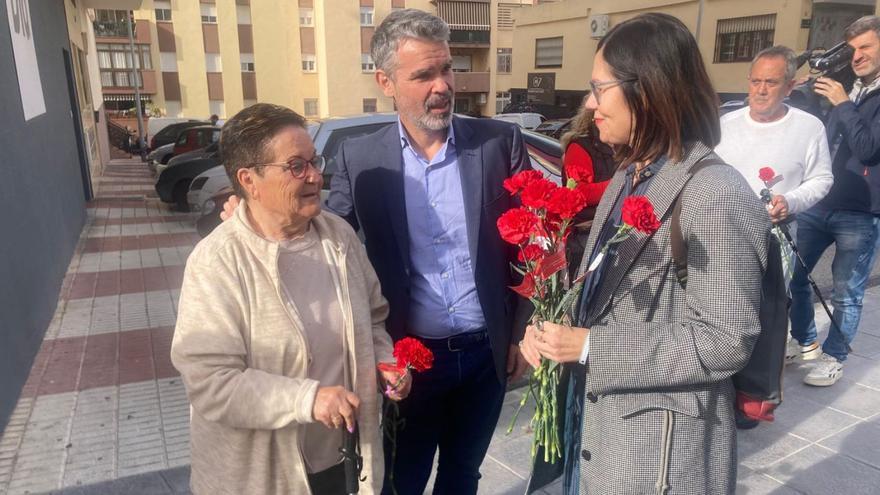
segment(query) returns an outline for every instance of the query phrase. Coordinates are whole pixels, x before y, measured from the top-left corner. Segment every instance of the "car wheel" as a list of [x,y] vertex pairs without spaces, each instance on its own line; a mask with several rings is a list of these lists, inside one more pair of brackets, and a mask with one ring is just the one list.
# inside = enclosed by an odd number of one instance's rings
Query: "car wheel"
[[185,212],[189,212],[190,210],[187,198],[188,189],[189,189],[190,180],[182,180],[175,185],[172,194],[173,201],[176,205],[178,211]]

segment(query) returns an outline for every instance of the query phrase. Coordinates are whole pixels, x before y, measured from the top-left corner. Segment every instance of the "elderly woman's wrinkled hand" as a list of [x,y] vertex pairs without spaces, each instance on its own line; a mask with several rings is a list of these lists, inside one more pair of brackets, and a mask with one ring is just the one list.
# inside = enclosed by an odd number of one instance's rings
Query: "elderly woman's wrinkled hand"
[[382,378],[382,386],[384,395],[394,401],[400,401],[407,397],[410,392],[412,383],[412,376],[407,369],[401,374],[399,371],[393,370],[379,372]]
[[323,424],[329,428],[340,428],[344,423],[349,431],[353,431],[356,423],[356,413],[360,403],[359,398],[353,393],[346,390],[340,386],[332,386],[330,387],[321,387],[318,389],[313,408],[313,416],[315,420]]
[[220,214],[220,218],[224,221],[228,220],[233,217],[235,209],[237,208],[240,202],[240,198],[236,195],[232,194],[223,205],[223,210]]

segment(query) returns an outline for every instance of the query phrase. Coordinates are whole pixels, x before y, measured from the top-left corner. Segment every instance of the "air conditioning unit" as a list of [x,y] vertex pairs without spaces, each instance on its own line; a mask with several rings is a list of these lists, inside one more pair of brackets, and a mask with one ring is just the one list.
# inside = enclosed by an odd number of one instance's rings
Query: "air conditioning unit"
[[609,16],[606,14],[600,14],[596,15],[593,15],[588,18],[591,38],[597,39],[603,37],[607,32],[609,28]]

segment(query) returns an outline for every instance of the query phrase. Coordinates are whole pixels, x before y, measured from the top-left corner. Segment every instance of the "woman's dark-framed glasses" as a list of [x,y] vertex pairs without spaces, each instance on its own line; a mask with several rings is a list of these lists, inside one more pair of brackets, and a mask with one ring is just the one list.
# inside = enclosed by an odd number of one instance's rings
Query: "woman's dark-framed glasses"
[[296,179],[302,179],[306,176],[309,164],[318,172],[322,173],[326,167],[326,162],[323,156],[316,154],[312,159],[308,160],[299,157],[295,157],[286,162],[282,162],[255,164],[251,168],[263,167],[270,166],[279,167],[290,173]]

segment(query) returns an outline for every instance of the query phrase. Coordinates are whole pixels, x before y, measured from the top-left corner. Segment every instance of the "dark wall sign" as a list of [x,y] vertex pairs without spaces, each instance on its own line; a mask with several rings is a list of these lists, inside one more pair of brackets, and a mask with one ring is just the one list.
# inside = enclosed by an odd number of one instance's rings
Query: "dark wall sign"
[[528,102],[533,103],[541,103],[551,105],[555,103],[555,73],[528,73],[527,78],[527,88]]

